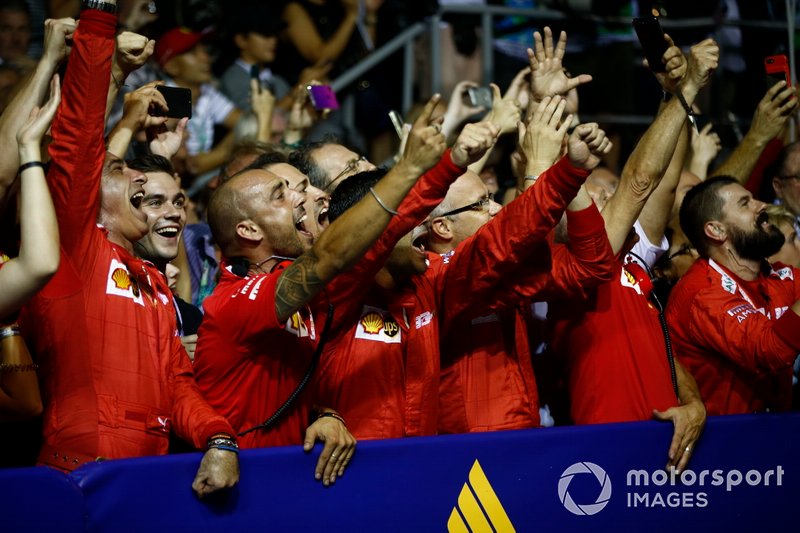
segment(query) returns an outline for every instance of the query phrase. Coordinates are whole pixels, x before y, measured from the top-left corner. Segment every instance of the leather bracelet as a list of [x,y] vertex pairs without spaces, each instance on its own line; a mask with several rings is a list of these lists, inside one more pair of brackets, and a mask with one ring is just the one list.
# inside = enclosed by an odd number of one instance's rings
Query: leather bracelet
[[676,95],[679,101],[687,114],[689,120],[692,126],[697,130],[697,128],[695,116],[691,107],[685,99],[679,89],[676,93]]
[[339,421],[344,425],[346,426],[346,423],[343,417],[337,413],[333,412],[323,412],[325,413],[321,413],[317,416],[317,420],[328,417],[333,418]]
[[239,447],[237,441],[231,437],[213,437],[208,440],[207,449],[215,448],[226,449],[230,451],[236,450],[238,451]]
[[43,169],[44,170],[45,165],[40,161],[31,161],[21,165],[18,169],[18,173],[20,174],[26,170],[31,168],[38,167]]

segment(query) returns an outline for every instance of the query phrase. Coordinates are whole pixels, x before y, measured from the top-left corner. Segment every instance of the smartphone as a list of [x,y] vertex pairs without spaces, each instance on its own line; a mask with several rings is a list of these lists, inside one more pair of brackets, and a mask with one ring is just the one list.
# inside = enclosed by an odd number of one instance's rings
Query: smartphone
[[481,107],[489,110],[492,106],[492,90],[488,87],[470,87],[467,89],[467,93],[470,104],[474,107]]
[[306,87],[309,94],[313,105],[318,110],[322,110],[329,109],[334,110],[339,108],[339,104],[332,88],[327,85],[310,85]]
[[767,79],[768,89],[776,83],[780,81],[786,81],[787,87],[791,87],[791,78],[787,55],[780,54],[782,55],[774,55],[765,58],[764,63],[765,71]]
[[150,115],[157,116],[165,116],[171,118],[175,118],[192,117],[192,97],[190,89],[181,87],[173,87],[160,85],[155,88],[161,92],[165,99],[169,109],[166,111],[159,109],[154,110]]
[[388,114],[390,119],[399,138],[403,138],[403,132],[404,122],[400,114],[394,110],[390,110]]
[[648,62],[650,69],[654,72],[665,72],[666,68],[661,59],[668,48],[668,44],[664,39],[664,33],[657,17],[652,16],[648,17],[634,18],[632,23],[642,47],[644,55]]

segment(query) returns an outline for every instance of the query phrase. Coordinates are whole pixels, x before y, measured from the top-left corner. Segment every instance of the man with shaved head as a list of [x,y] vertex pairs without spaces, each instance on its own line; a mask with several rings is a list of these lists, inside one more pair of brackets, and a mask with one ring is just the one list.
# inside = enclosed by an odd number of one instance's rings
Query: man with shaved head
[[[291,188],[287,180],[263,169],[246,169],[221,185],[209,202],[209,222],[215,239],[226,258],[220,283],[204,304],[206,315],[200,330],[194,369],[201,389],[209,402],[227,417],[241,437],[242,447],[301,444],[309,451],[317,439],[326,442],[314,472],[327,486],[342,474],[354,451],[355,442],[337,412],[318,406],[310,390],[302,390],[305,375],[313,371],[314,352],[324,333],[325,298],[316,298],[328,283],[356,262],[383,231],[403,198],[422,174],[436,162],[444,142],[438,127],[429,118],[439,98],[433,97],[415,126],[420,143],[371,189],[370,194],[328,228],[316,241],[308,230],[305,193]],[[305,430],[311,412],[316,413],[315,421]]]

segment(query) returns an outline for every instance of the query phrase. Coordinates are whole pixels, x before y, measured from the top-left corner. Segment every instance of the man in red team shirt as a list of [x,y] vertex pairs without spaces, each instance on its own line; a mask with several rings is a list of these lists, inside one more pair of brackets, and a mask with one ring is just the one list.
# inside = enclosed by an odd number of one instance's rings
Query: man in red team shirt
[[[176,335],[175,315],[165,277],[152,265],[133,256],[133,244],[147,233],[146,219],[140,208],[146,176],[127,167],[119,157],[105,150],[103,135],[105,112],[115,45],[116,17],[107,11],[113,0],[103,9],[84,9],[75,35],[62,90],[63,98],[52,126],[51,167],[48,177],[61,232],[62,258],[57,274],[28,307],[26,321],[33,331],[30,337],[41,368],[45,406],[41,463],[69,471],[98,458],[123,458],[167,453],[170,430],[200,449],[207,449],[192,487],[201,496],[238,482],[239,472],[232,426],[208,405],[198,391],[187,355]],[[118,51],[145,60],[152,52],[152,41],[129,33],[127,44]]]
[[769,222],[764,203],[757,200],[733,178],[715,177],[690,189],[681,205],[680,220],[683,230],[701,256],[673,289],[667,311],[667,319],[674,344],[681,361],[697,380],[709,413],[715,415],[788,410],[791,404],[792,366],[800,348],[800,270],[777,262],[771,266],[764,259],[780,249],[784,239],[781,231]]
[[[319,407],[311,390],[301,392],[272,427],[255,429],[273,416],[298,386],[311,363],[325,323],[326,296],[314,299],[334,277],[351,267],[381,234],[398,205],[420,176],[438,160],[445,143],[439,127],[430,120],[439,96],[433,97],[412,129],[414,148],[372,189],[371,194],[314,239],[306,227],[305,194],[288,186],[288,181],[264,169],[245,169],[218,188],[209,202],[209,224],[227,262],[215,291],[204,301],[205,317],[200,329],[194,367],[200,388],[213,407],[223,413],[242,436],[241,445],[246,447],[303,444],[307,452],[317,439],[326,442],[314,473],[326,486],[342,474],[354,452],[355,442],[337,413]],[[312,411],[316,411],[316,420],[306,429]]]
[[[668,357],[668,347],[655,303],[651,299],[651,287],[647,286],[649,279],[642,268],[619,262],[616,279],[602,285],[585,301],[554,305],[550,318],[554,318],[554,331],[551,349],[567,359],[571,417],[576,424],[583,424],[646,420],[653,417],[674,423],[673,437],[668,454],[668,465],[683,471],[705,423],[705,411],[692,376],[677,362]],[[625,166],[619,187],[602,211],[609,240],[615,253],[623,257],[632,245],[629,236],[646,203],[653,201],[663,202],[661,216],[668,217],[675,191],[666,198],[650,197],[667,171],[678,172],[678,165],[670,165],[687,118],[681,98],[691,105],[700,90],[707,84],[718,61],[719,49],[713,41],[707,40],[692,47],[688,62],[678,48],[668,39],[670,46],[662,58],[667,72],[657,76],[662,86],[671,93],[682,93],[663,105],[658,115],[639,142]]]

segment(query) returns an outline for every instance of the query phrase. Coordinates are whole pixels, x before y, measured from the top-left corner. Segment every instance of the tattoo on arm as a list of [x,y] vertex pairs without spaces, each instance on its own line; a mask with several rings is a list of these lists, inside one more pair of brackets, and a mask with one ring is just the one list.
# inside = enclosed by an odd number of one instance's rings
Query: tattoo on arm
[[282,323],[311,300],[317,294],[324,288],[325,283],[318,275],[316,269],[318,258],[311,252],[307,252],[299,257],[294,263],[285,269],[277,283],[275,297],[275,307],[278,320]]

